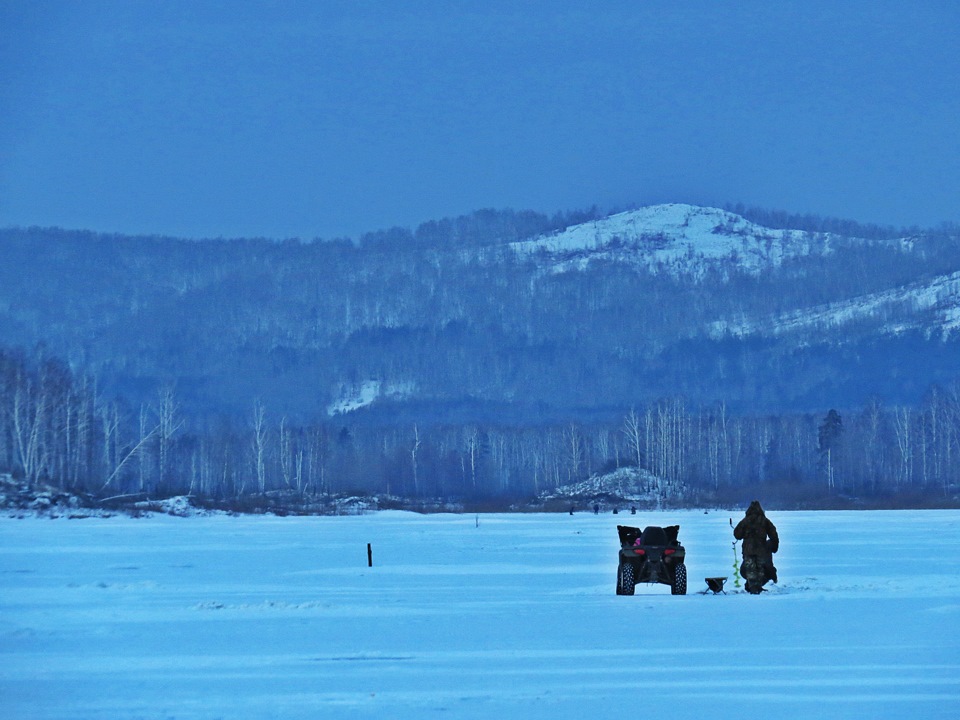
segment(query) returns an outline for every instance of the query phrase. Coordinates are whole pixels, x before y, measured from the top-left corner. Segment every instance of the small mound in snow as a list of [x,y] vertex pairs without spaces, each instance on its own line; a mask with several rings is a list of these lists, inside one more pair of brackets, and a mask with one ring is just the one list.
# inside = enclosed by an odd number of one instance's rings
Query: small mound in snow
[[135,509],[150,512],[163,513],[179,517],[189,517],[195,515],[202,515],[209,514],[209,511],[198,508],[193,505],[189,496],[175,496],[166,499],[141,501],[134,504]]
[[628,504],[646,508],[657,507],[678,502],[684,499],[685,488],[683,484],[669,481],[654,475],[645,470],[632,467],[624,467],[605,474],[598,474],[579,482],[561,486],[540,494],[537,501],[545,507],[563,502],[570,504],[586,503],[592,505],[599,505],[605,509],[609,507],[616,508]]
[[0,474],[0,510],[9,517],[15,518],[38,517],[61,518],[59,517],[74,518],[109,517],[112,513],[102,508],[95,507],[91,496],[74,493],[43,483],[32,484],[13,479],[9,474]]

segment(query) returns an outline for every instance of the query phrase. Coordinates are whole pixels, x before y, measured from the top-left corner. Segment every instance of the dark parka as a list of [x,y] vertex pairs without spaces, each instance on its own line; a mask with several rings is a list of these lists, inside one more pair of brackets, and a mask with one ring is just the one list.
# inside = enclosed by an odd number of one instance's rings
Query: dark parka
[[743,541],[742,550],[743,556],[756,555],[761,558],[770,576],[776,577],[771,555],[779,550],[779,538],[776,527],[766,516],[759,502],[754,500],[747,509],[745,516],[734,528],[734,538]]

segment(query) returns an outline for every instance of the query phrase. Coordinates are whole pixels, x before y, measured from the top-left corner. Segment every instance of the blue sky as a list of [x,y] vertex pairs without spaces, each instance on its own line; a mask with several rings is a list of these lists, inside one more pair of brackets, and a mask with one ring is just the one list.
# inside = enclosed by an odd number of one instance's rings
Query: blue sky
[[758,1],[506,2],[233,2],[72,2],[0,0],[0,225],[39,225],[190,237],[334,237],[498,206],[545,211],[676,201],[717,205],[732,202],[888,224],[926,226],[960,219],[960,4],[953,2],[781,2]]

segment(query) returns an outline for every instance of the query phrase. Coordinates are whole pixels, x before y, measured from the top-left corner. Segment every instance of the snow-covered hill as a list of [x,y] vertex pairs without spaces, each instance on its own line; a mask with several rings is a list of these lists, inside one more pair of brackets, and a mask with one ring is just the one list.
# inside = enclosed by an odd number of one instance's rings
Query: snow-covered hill
[[512,244],[514,251],[548,258],[556,272],[582,268],[592,260],[607,259],[627,262],[679,276],[701,277],[709,267],[724,263],[727,267],[754,274],[779,265],[789,257],[830,253],[832,235],[765,228],[732,213],[718,209],[679,204],[662,204],[620,213],[598,220],[568,228],[562,232]]
[[[662,204],[625,212],[569,228],[563,231],[510,245],[517,252],[538,257],[545,271],[556,273],[587,269],[591,263],[601,260],[627,264],[653,272],[665,272],[676,278],[697,280],[711,270],[724,278],[734,271],[756,276],[782,265],[786,259],[829,255],[841,246],[862,245],[867,241],[824,233],[768,228],[721,209],[678,204]],[[960,271],[839,301],[797,308],[785,312],[712,320],[707,329],[711,337],[783,336],[806,332],[835,333],[856,324],[868,324],[873,333],[895,335],[908,330],[923,330],[929,335],[948,336],[960,326]],[[910,237],[889,242],[907,254],[914,250]]]

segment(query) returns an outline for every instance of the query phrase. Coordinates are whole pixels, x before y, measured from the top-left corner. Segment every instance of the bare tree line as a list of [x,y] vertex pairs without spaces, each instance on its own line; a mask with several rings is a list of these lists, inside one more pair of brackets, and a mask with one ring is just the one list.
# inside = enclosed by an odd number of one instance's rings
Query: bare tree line
[[683,397],[667,398],[641,408],[630,408],[616,421],[516,427],[484,424],[367,426],[347,424],[345,418],[298,426],[282,415],[273,415],[266,400],[252,400],[248,422],[191,428],[181,413],[174,385],[161,388],[154,401],[135,409],[102,397],[94,379],[73,372],[57,359],[0,351],[0,471],[30,484],[42,483],[102,497],[135,494],[154,496],[185,494],[222,499],[281,492],[293,499],[335,494],[382,494],[412,498],[524,499],[621,467],[640,467],[679,490],[671,501],[681,504],[706,504],[758,492],[785,502],[805,502],[841,497],[948,501],[960,492],[960,384],[932,388],[919,406],[884,407],[877,399],[854,411],[762,416],[733,415],[723,403],[692,408]]

